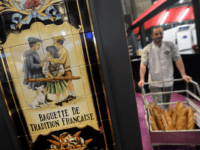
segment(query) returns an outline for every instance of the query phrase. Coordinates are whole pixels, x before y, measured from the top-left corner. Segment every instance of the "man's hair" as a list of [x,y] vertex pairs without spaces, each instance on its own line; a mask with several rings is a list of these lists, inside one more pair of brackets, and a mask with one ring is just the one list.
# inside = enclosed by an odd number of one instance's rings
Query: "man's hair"
[[153,26],[151,32],[151,34],[153,34],[153,30],[158,28],[162,28],[163,30],[163,27],[159,25],[155,25],[157,26]]
[[60,43],[58,44],[63,45],[64,41],[59,39],[58,38],[57,43]]
[[33,42],[29,43],[30,48],[34,47],[34,45],[38,42]]

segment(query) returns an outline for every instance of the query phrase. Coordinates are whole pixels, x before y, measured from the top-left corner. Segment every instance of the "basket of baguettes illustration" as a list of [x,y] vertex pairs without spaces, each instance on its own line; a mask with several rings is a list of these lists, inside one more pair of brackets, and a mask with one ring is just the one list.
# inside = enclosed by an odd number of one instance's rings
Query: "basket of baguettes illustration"
[[[186,90],[180,90],[167,92],[151,93],[145,93],[144,87],[142,87],[142,97],[144,104],[145,117],[147,128],[150,138],[151,143],[153,146],[162,145],[200,145],[200,101],[200,97],[196,93],[197,91],[200,96],[200,89],[198,83],[191,80],[189,83],[186,82],[182,79],[175,79],[173,80],[163,82],[174,82],[181,81],[186,84]],[[161,94],[178,93],[182,93],[186,92],[186,97],[185,101],[181,101],[177,100],[176,102],[164,103],[156,103],[158,104],[148,102],[146,95]],[[163,105],[169,105],[169,109],[162,110],[164,109],[161,107]],[[189,91],[189,85],[192,84],[194,91]],[[163,81],[158,82],[150,82],[152,83],[158,83]],[[150,83],[143,84],[148,86]]]
[[79,136],[81,133],[81,131],[78,132],[73,135],[70,134],[66,132],[64,132],[58,136],[51,134],[51,135],[53,139],[47,139],[47,141],[49,141],[51,145],[50,144],[50,148],[45,149],[48,150],[84,150],[87,146],[93,139],[92,138],[85,140],[81,137]]

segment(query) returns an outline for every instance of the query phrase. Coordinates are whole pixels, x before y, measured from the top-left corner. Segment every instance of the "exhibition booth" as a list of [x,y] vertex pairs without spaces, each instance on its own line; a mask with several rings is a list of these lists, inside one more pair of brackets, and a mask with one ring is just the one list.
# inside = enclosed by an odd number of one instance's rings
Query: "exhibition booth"
[[[198,69],[195,67],[200,63],[200,59],[198,49],[198,43],[199,38],[198,17],[199,17],[197,13],[198,7],[197,1],[190,2],[181,4],[176,1],[159,0],[150,7],[140,16],[132,22],[132,26],[128,28],[129,37],[133,32],[138,44],[135,56],[131,56],[131,60],[134,82],[135,80],[135,87],[137,104],[139,115],[140,125],[143,145],[143,149],[180,149],[198,149],[199,141],[199,117],[200,105],[199,100],[200,93],[199,88],[200,80],[199,76],[200,76]],[[150,93],[148,79],[149,72],[148,67],[145,76],[145,84],[143,88],[138,88],[138,83],[140,80],[140,70],[141,56],[143,48],[152,42],[151,34],[153,26],[156,26],[159,25],[163,28],[163,41],[173,42],[182,58],[185,68],[186,74],[192,77],[192,81],[188,84],[183,80],[181,79],[181,75],[174,62],[173,61],[174,75],[174,81],[171,99],[170,103],[166,104],[170,106],[175,113],[175,107],[180,102],[188,109],[193,109],[194,117],[193,117],[195,124],[194,130],[189,131],[185,128],[180,129],[177,126],[177,122],[173,120],[177,129],[170,129],[165,128],[156,130],[152,125],[152,118],[156,114],[152,111],[154,107],[152,96],[155,93]],[[155,120],[162,116],[162,112],[158,112],[159,116]],[[168,92],[161,92],[162,96]],[[159,106],[165,105],[157,103]]]

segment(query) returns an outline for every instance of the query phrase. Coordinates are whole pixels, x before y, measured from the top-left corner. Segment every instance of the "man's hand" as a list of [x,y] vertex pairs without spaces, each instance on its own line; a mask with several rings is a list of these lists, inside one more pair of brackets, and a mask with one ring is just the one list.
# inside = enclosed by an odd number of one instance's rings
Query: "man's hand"
[[53,58],[47,58],[46,61],[49,61]]
[[193,79],[189,76],[185,75],[181,77],[185,80],[185,81],[189,83],[190,79],[191,80]]
[[43,65],[46,61],[47,60],[43,60],[40,65],[42,68],[43,66]]
[[54,79],[55,77],[51,75],[50,77],[49,75],[49,78]]
[[144,80],[140,80],[138,83],[139,88],[141,88],[141,86],[144,86]]

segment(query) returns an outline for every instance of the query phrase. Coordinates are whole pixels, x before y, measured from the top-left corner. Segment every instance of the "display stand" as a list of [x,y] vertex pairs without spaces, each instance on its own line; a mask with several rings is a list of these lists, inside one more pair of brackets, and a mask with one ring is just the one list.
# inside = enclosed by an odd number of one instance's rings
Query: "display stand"
[[140,129],[138,115],[135,93],[134,86],[131,69],[131,65],[129,57],[128,48],[126,38],[126,36],[123,18],[120,1],[112,0],[107,1],[107,0],[96,1],[90,0],[92,11],[92,17],[94,21],[94,30],[96,34],[97,42],[103,74],[105,81],[105,87],[108,94],[108,101],[112,118],[114,132],[116,141],[117,149],[128,150],[133,149],[142,150],[142,146]]

